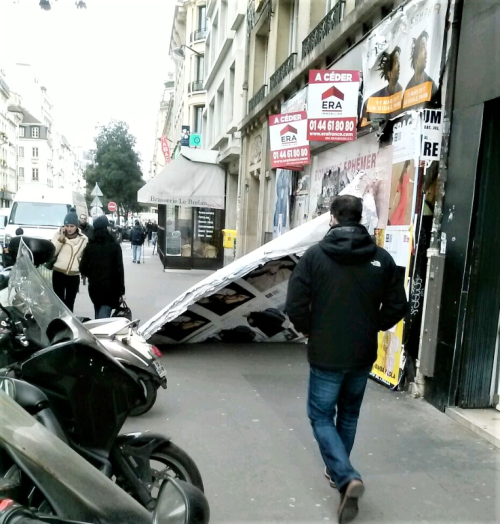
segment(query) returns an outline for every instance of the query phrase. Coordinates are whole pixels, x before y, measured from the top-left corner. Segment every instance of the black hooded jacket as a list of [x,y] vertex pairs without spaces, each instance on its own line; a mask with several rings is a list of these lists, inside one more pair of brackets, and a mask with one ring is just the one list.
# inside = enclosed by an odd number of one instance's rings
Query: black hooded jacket
[[356,222],[334,226],[321,242],[307,250],[292,274],[289,283],[286,310],[296,329],[309,336],[308,358],[311,365],[328,370],[349,371],[373,365],[377,357],[377,334],[392,327],[405,316],[408,306],[402,277],[389,253],[375,244],[364,227]]

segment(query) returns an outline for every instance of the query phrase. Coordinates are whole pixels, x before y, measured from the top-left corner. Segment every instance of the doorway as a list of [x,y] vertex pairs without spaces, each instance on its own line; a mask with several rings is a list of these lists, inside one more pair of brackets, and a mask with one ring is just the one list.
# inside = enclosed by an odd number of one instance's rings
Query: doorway
[[498,377],[498,338],[500,307],[500,235],[500,214],[499,210],[500,194],[500,149],[499,145],[500,127],[500,99],[485,103],[473,212],[466,278],[468,278],[468,296],[464,326],[460,372],[457,394],[457,406],[464,408],[488,408],[499,403],[496,396],[499,392]]

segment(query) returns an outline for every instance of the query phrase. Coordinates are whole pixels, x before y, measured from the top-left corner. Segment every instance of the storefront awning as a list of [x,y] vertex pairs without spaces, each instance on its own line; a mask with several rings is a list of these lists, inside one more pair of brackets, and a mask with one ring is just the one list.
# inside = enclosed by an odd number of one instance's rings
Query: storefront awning
[[218,151],[199,150],[183,148],[180,155],[168,165],[157,175],[138,191],[138,203],[153,205],[163,204],[178,205],[190,207],[205,207],[217,209],[224,209],[225,183],[225,172],[216,162]]

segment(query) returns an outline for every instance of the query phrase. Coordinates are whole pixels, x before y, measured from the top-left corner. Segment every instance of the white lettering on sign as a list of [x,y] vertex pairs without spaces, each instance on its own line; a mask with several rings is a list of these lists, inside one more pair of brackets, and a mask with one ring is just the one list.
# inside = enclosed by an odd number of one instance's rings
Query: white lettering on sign
[[421,160],[431,161],[440,160],[442,136],[442,109],[425,109],[423,114],[421,151]]
[[303,119],[302,115],[300,114],[290,114],[292,115],[287,114],[283,114],[283,115],[276,116],[273,122],[273,125],[276,124],[284,123],[294,121],[299,121]]
[[349,73],[339,73],[327,71],[322,73],[318,72],[316,75],[315,81],[334,82],[349,82],[353,81],[353,75]]

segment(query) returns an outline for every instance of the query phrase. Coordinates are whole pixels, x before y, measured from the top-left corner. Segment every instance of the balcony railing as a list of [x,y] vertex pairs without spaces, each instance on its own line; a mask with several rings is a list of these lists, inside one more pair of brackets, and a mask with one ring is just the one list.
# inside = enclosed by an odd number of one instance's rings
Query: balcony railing
[[270,78],[269,85],[271,91],[287,76],[289,75],[291,71],[295,68],[296,62],[297,53],[292,53],[279,67],[275,72]]
[[206,39],[207,35],[207,28],[201,28],[191,33],[190,38],[190,42],[193,43],[193,42],[202,40]]
[[264,99],[266,95],[267,86],[265,83],[255,94],[252,99],[249,100],[248,104],[249,108],[249,112],[250,112]]
[[188,84],[188,92],[191,93],[202,91],[203,91],[203,80],[197,80]]
[[345,5],[345,0],[339,0],[336,4],[323,19],[313,30],[302,43],[302,58],[305,58],[333,29],[339,25],[343,18]]

